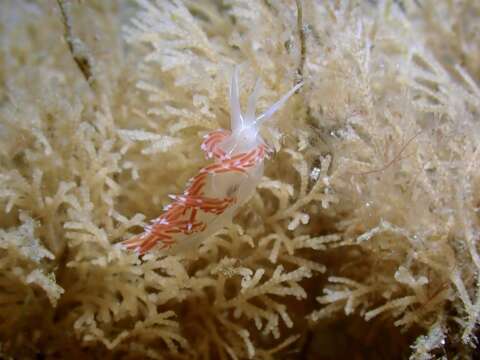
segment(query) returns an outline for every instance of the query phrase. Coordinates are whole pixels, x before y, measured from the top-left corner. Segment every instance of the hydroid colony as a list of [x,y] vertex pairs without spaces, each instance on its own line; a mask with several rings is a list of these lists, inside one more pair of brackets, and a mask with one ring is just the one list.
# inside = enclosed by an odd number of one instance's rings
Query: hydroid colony
[[[478,1],[244,1],[240,0],[210,1],[7,1],[0,4],[0,304],[0,339],[3,358],[84,357],[177,359],[204,358],[236,359],[309,358],[337,359],[344,357],[426,359],[453,355],[468,358],[474,355],[480,306],[478,245],[480,68],[479,5]],[[231,110],[228,96],[230,68],[240,63],[240,104],[245,105],[258,76],[264,86],[256,106],[260,114],[302,80],[304,85],[260,131],[273,153],[249,201],[216,233],[201,240],[196,251],[168,255],[153,249],[142,256],[123,249],[121,243],[140,233],[148,220],[157,217],[170,201],[168,194],[181,194],[186,181],[207,165],[201,146],[203,136],[220,128],[228,130]]]

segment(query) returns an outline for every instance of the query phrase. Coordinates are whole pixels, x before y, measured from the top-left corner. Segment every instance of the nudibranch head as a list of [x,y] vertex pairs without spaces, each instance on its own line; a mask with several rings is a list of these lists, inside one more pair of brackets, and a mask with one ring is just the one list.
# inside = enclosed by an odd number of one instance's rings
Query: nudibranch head
[[262,114],[257,117],[255,112],[256,102],[261,83],[257,80],[255,87],[248,99],[247,109],[246,113],[242,113],[240,105],[238,79],[238,68],[236,67],[233,72],[230,87],[231,135],[231,136],[224,141],[221,146],[226,153],[230,155],[247,151],[259,145],[264,143],[259,131],[261,124],[273,116],[273,114],[281,108],[284,104],[303,84],[299,83],[295,86]]

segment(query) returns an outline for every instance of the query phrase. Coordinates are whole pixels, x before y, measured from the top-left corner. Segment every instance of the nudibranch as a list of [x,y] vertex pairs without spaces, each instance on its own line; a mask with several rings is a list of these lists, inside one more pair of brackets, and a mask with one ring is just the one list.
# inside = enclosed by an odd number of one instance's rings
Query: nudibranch
[[236,67],[232,76],[229,95],[231,112],[231,131],[223,130],[214,131],[205,136],[201,147],[209,159],[213,159],[213,163],[200,169],[197,175],[190,179],[182,195],[171,195],[172,203],[166,206],[163,214],[150,222],[141,233],[121,243],[128,249],[135,250],[142,255],[157,245],[163,248],[167,248],[175,253],[194,248],[201,241],[229,224],[238,209],[251,198],[263,174],[264,161],[268,154],[268,148],[260,135],[259,128],[269,118],[301,87],[302,83],[296,85],[262,114],[256,117],[255,108],[259,87],[258,81],[248,99],[247,110],[243,115],[240,105],[238,82],[238,71]]

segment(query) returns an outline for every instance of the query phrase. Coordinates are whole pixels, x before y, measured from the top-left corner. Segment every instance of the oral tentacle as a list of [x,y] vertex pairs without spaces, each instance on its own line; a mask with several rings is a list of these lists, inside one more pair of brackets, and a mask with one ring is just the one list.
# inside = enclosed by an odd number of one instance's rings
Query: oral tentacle
[[289,91],[284,95],[274,104],[268,108],[265,112],[258,117],[256,119],[254,123],[257,128],[265,121],[267,120],[284,105],[287,100],[302,86],[303,86],[303,82],[300,82],[300,83],[296,85]]
[[231,119],[231,127],[232,131],[236,131],[244,126],[244,120],[241,113],[239,94],[238,77],[238,69],[239,68],[235,67],[232,77],[230,87],[230,97]]
[[261,85],[260,79],[257,79],[255,85],[253,92],[251,94],[248,99],[248,103],[247,110],[245,115],[245,119],[249,122],[251,122],[255,121],[255,114],[256,102]]

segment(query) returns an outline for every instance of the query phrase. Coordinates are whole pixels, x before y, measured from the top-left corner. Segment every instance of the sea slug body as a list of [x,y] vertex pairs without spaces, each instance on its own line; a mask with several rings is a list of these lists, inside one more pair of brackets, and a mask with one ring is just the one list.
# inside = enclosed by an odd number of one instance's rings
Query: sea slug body
[[253,194],[263,174],[263,163],[268,153],[268,149],[259,132],[260,125],[269,118],[302,86],[301,82],[295,86],[279,100],[258,117],[255,116],[255,105],[259,87],[259,82],[249,97],[246,114],[242,114],[239,101],[238,72],[236,67],[232,77],[230,87],[231,131],[223,130],[214,131],[205,136],[201,148],[214,163],[203,168],[189,181],[182,195],[171,195],[172,203],[164,208],[165,212],[146,226],[143,232],[122,243],[127,249],[134,249],[140,254],[144,254],[157,245],[175,252],[180,252],[196,246],[199,241],[213,234],[231,222],[235,213]]

